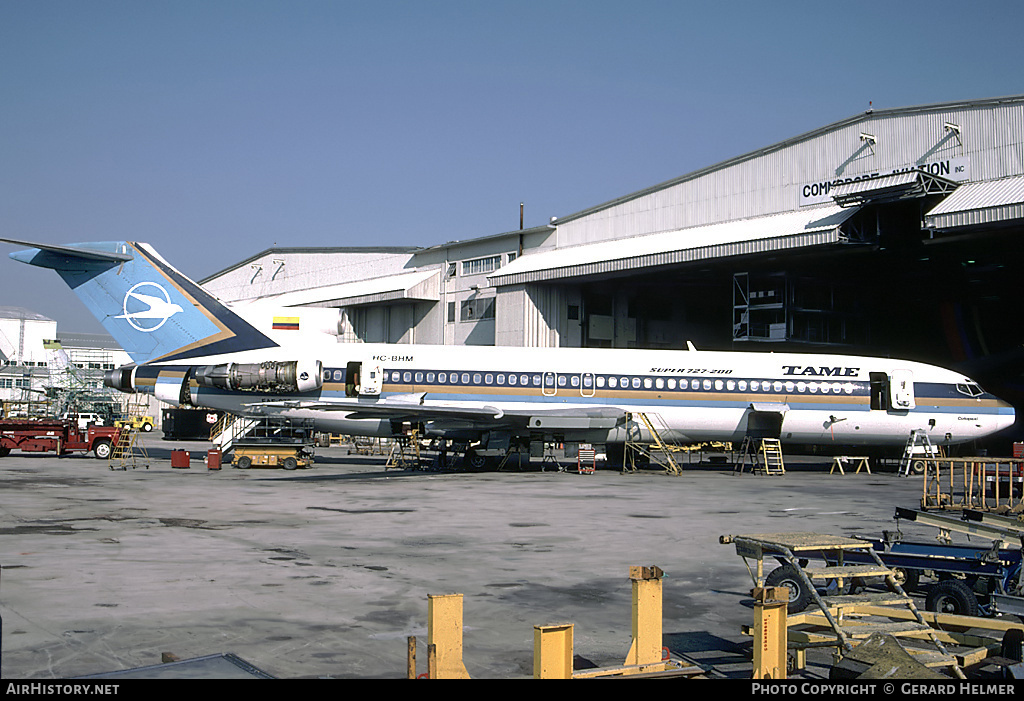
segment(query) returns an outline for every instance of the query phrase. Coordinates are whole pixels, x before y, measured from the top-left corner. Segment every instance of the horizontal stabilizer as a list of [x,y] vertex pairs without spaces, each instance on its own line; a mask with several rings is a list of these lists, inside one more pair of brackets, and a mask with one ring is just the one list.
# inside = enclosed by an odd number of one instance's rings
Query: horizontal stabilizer
[[[115,243],[97,244],[87,244],[91,246],[106,246],[109,250],[79,245],[59,245],[40,243],[14,239],[0,238],[0,242],[31,247],[30,250],[16,252],[9,254],[11,258],[20,262],[54,268],[70,259],[78,258],[88,261],[93,261],[118,263],[132,260],[134,256],[123,250],[117,250],[119,244]],[[52,256],[58,256],[66,260],[56,259]],[[40,256],[39,253],[52,254]]]

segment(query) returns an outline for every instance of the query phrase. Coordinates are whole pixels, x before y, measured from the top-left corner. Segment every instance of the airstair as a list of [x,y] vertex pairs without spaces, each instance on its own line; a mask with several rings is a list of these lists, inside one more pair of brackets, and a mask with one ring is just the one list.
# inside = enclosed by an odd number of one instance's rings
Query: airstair
[[211,430],[211,442],[225,454],[233,447],[236,442],[248,434],[259,423],[259,419],[229,414],[224,414]]
[[634,438],[627,440],[624,461],[624,470],[635,470],[634,454],[642,455],[649,461],[661,465],[668,474],[681,475],[682,471],[672,455],[678,448],[664,440],[659,429],[655,426],[655,422],[659,423],[664,431],[665,424],[658,415],[650,415],[641,412],[627,415],[627,424],[633,419],[637,434],[629,433],[638,437],[643,434],[640,429],[641,424],[646,429],[650,436],[650,442],[643,442]]
[[734,471],[741,473],[745,471],[749,460],[752,473],[772,476],[785,474],[785,467],[780,438],[756,438],[747,435],[741,445],[740,458]]
[[[789,648],[803,651],[816,647],[834,647],[841,657],[875,633],[890,635],[919,662],[930,668],[945,668],[956,677],[965,678],[956,658],[945,646],[958,643],[956,638],[929,625],[897,580],[893,571],[884,564],[871,543],[859,539],[810,533],[780,533],[751,535],[721,536],[720,543],[735,545],[736,551],[743,559],[757,587],[786,587],[790,588],[789,613],[798,614],[789,618],[788,642]],[[882,578],[888,591],[859,594],[851,593],[857,585],[870,578]],[[766,556],[777,560],[782,565],[765,576],[764,561]],[[801,614],[802,610],[815,605],[821,613]],[[823,561],[823,564],[809,564],[810,560]],[[868,564],[847,564],[847,560]],[[750,560],[755,561],[755,569],[751,570]]]

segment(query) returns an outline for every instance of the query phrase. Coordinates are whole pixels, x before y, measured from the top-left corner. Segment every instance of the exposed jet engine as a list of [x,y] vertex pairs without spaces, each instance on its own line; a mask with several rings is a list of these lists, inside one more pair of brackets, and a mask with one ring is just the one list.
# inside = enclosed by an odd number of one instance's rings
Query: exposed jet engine
[[208,366],[197,366],[192,373],[192,378],[201,386],[235,391],[242,390],[282,393],[307,392],[319,389],[322,384],[322,363],[318,361],[269,361],[260,363],[230,363]]

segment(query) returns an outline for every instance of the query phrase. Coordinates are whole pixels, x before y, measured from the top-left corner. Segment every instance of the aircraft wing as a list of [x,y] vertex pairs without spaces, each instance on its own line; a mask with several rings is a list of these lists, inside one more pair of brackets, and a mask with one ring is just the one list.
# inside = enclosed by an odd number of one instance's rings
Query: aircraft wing
[[625,420],[627,414],[622,408],[607,406],[584,406],[574,405],[535,407],[500,407],[484,404],[436,402],[426,403],[425,394],[405,395],[369,402],[358,399],[340,399],[328,402],[292,400],[248,404],[246,408],[255,413],[269,409],[295,409],[332,412],[348,412],[347,419],[386,419],[398,421],[419,421],[424,422],[453,420],[474,422],[484,426],[493,426],[514,424],[539,428],[611,428]]

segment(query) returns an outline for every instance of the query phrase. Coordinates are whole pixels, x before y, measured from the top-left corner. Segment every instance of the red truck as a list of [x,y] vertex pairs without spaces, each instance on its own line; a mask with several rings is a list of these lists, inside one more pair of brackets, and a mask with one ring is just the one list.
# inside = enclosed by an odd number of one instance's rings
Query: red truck
[[60,455],[92,451],[98,459],[108,459],[119,438],[121,428],[91,425],[81,431],[76,420],[48,418],[38,419],[0,419],[0,457],[6,457],[13,449],[28,452],[56,452]]

